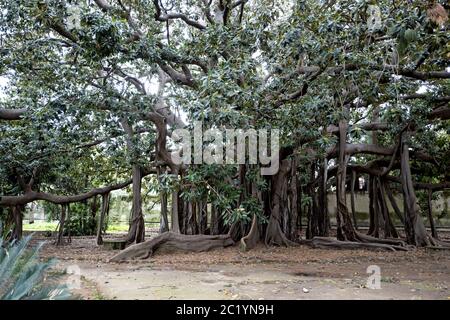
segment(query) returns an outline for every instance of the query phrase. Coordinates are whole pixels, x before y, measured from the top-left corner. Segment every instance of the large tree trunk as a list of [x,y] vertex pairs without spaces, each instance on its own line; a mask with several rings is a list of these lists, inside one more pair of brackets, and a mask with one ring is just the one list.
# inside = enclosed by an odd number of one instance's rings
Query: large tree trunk
[[308,214],[306,234],[306,238],[310,239],[314,237],[319,235],[319,216],[318,195],[313,184],[315,178],[316,168],[316,163],[312,161],[310,168],[310,174],[309,183],[307,187],[307,191],[310,198],[310,202],[308,206]]
[[347,124],[345,120],[341,120],[339,123],[339,150],[338,167],[336,175],[336,180],[337,210],[336,216],[337,224],[337,239],[344,241],[357,241],[356,233],[347,208],[346,201],[346,178],[347,166],[349,158],[345,151],[347,131]]
[[62,245],[64,240],[63,235],[64,237],[64,229],[66,217],[66,204],[62,204],[64,205],[61,205],[61,209],[59,223],[59,227],[57,237],[55,244],[58,245]]
[[160,233],[168,232],[169,230],[168,214],[167,205],[168,202],[167,195],[166,191],[162,190],[160,193],[161,210],[160,225]]
[[438,239],[438,234],[435,226],[433,217],[432,212],[432,193],[433,193],[431,189],[429,189],[428,192],[428,202],[427,200],[428,208],[428,217],[433,238]]
[[297,178],[297,182],[298,186],[297,191],[298,189],[297,202],[298,213],[297,220],[297,224],[299,232],[300,235],[303,229],[302,221],[303,211],[302,198],[303,194],[302,190],[302,186],[300,182],[300,178]]
[[189,201],[188,204],[188,228],[189,232],[186,234],[192,234],[192,235],[200,233],[198,231],[198,219],[197,221],[198,213],[198,203],[195,201]]
[[[99,205],[98,201],[99,197],[97,195],[95,196],[94,196],[92,201],[91,204],[91,209],[90,214],[91,212],[91,217],[92,221],[96,221]],[[84,220],[85,222],[85,219],[81,219],[82,221],[82,229],[83,231],[86,230],[86,226]],[[90,219],[88,220],[86,220],[87,221],[91,221]]]
[[356,175],[356,171],[352,170],[351,175],[351,183],[350,187],[351,197],[351,207],[353,222],[356,230],[358,230],[358,225],[356,216],[355,199],[355,191]]
[[382,183],[380,178],[377,178],[378,180],[379,195],[380,203],[382,210],[384,221],[384,233],[385,237],[391,237],[398,238],[398,234],[392,221],[388,209],[386,200],[384,184]]
[[327,186],[328,176],[328,159],[325,158],[319,174],[320,174],[321,178],[320,182],[318,200],[319,215],[318,228],[319,236],[328,237],[330,228],[330,218],[328,212]]
[[71,204],[67,203],[67,222],[66,220],[67,228],[67,239],[68,243],[72,243],[71,232],[71,224],[70,226],[71,220],[71,216],[70,205]]
[[[35,222],[34,219],[34,213],[36,209],[36,207],[35,203],[31,203],[30,206],[29,223],[29,224],[33,224]],[[1,210],[0,213],[1,215]]]
[[298,194],[297,187],[298,189],[297,181],[298,183],[297,176],[297,161],[294,159],[291,166],[291,178],[289,186],[290,206],[291,207],[290,214],[290,239],[294,241],[299,238],[298,223],[297,219],[298,213],[298,202],[297,198]]
[[390,188],[388,183],[383,181],[386,193],[387,194],[392,207],[397,217],[401,222],[403,225],[404,223],[404,218],[401,211],[398,206],[396,202],[393,194],[391,189]]
[[[179,213],[179,199],[178,190],[173,190],[172,195],[172,199],[171,218],[172,222],[171,227],[171,231],[175,233],[180,233]],[[174,172],[175,175],[178,176],[178,172]]]
[[132,181],[133,179],[132,188],[133,199],[132,204],[132,212],[130,221],[130,225],[127,238],[126,240],[129,245],[134,242],[137,243],[144,241],[145,235],[145,226],[143,214],[142,209],[141,186],[142,182],[142,175],[141,168],[137,165],[133,165]]
[[254,215],[252,221],[251,227],[249,232],[245,237],[241,238],[240,245],[240,249],[243,251],[247,251],[253,249],[258,243],[260,239],[260,236],[258,222],[256,215]]
[[102,195],[102,206],[100,216],[98,221],[97,230],[97,245],[101,245],[103,244],[103,240],[102,235],[105,218],[109,211],[110,193],[107,193]]
[[405,204],[404,208],[405,230],[407,242],[409,244],[417,246],[424,246],[431,245],[422,219],[419,213],[419,209],[413,185],[409,160],[409,149],[407,143],[403,142],[401,152],[401,177],[404,200]]
[[175,251],[196,252],[206,251],[218,248],[222,248],[230,246],[234,244],[234,242],[229,235],[187,235],[171,232],[167,232],[145,242],[133,245],[115,255],[110,261],[115,262],[139,258],[146,259],[155,253],[160,251],[171,252]]
[[376,226],[376,213],[375,209],[376,203],[376,198],[374,190],[374,183],[375,179],[371,174],[370,176],[369,174],[367,186],[368,184],[369,205],[369,228],[367,234],[372,236],[375,232]]
[[[130,219],[130,224],[128,234],[126,240],[127,244],[130,244],[134,242],[137,243],[144,241],[145,235],[145,226],[144,219],[142,211],[142,197],[141,193],[142,175],[142,170],[138,164],[133,164],[132,167],[132,211]],[[134,132],[132,127],[126,118],[122,118],[120,122],[123,128],[127,135],[127,140],[126,138],[128,153],[134,158],[135,155],[133,138],[134,136]]]
[[374,176],[372,180],[372,186],[373,208],[373,224],[372,222],[373,228],[372,233],[369,234],[372,236],[378,238],[380,238],[381,232],[380,230],[382,225],[384,225],[384,219],[380,202],[379,191],[378,177]]
[[17,205],[12,207],[13,226],[13,230],[11,235],[10,240],[21,240],[23,236],[23,215],[22,210],[23,212],[23,208],[21,205]]
[[219,233],[219,218],[216,206],[212,203],[211,206],[211,217],[210,230],[210,234],[213,235],[218,235]]
[[280,224],[281,222],[282,199],[283,185],[285,182],[286,176],[290,171],[290,160],[286,159],[282,161],[278,172],[274,178],[274,182],[272,186],[272,205],[271,212],[268,224],[266,231],[265,240],[266,245],[286,245],[286,246],[294,244],[293,242],[289,240],[283,232]]
[[199,234],[205,234],[206,232],[208,221],[207,217],[208,213],[207,208],[207,202],[205,201],[199,201],[198,204],[198,224]]

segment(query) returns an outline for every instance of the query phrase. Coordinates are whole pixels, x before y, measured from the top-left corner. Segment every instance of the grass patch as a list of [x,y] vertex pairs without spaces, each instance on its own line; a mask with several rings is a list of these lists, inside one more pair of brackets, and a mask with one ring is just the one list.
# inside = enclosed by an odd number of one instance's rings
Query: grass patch
[[24,221],[23,228],[24,231],[55,231],[57,227],[58,223],[55,221],[50,222],[44,221],[35,221],[35,222],[31,224],[27,222]]
[[127,224],[116,224],[112,225],[108,225],[107,231],[108,233],[121,232],[127,232],[129,227]]
[[[48,222],[44,221],[37,221],[31,224],[24,220],[23,229],[25,231],[33,232],[38,231],[51,231],[51,232],[55,231],[58,225],[57,221]],[[109,224],[107,229],[107,233],[127,232],[129,228],[129,224],[119,223]],[[146,219],[146,223],[159,223],[159,216],[156,218]],[[157,224],[151,225],[157,227]]]

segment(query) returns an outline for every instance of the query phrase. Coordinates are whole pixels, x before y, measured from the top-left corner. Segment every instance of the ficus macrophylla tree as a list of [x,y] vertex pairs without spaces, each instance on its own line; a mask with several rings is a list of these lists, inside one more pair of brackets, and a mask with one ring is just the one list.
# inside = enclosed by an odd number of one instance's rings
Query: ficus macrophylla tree
[[[249,250],[259,242],[277,245],[311,244],[317,246],[365,247],[404,250],[407,244],[418,246],[447,245],[427,232],[421,214],[427,209],[417,206],[416,190],[423,189],[431,194],[449,187],[449,123],[448,8],[436,1],[317,1],[215,0],[210,1],[162,0],[134,1],[97,0],[91,1],[1,1],[1,28],[0,73],[7,82],[0,106],[1,189],[0,205],[19,221],[22,207],[31,201],[42,200],[64,205],[102,195],[130,185],[133,194],[128,243],[143,242],[145,234],[142,206],[142,179],[147,175],[158,175],[157,187],[160,191],[164,218],[174,234],[201,235],[226,234]],[[279,171],[270,177],[259,174],[260,165],[248,162],[232,165],[175,163],[171,157],[174,129],[190,129],[196,120],[216,129],[280,129]],[[370,200],[370,226],[368,235],[357,229],[354,201],[355,187],[363,176]],[[184,244],[189,238],[170,235],[137,250],[149,254],[164,243],[195,250],[210,248],[207,238],[195,237],[192,246]],[[336,218],[337,240],[329,238],[331,226],[327,203],[328,192],[336,193]],[[388,209],[390,202],[404,224],[405,238],[396,230]],[[393,193],[401,193],[405,206],[397,207]],[[219,237],[211,239],[218,247],[228,242]],[[306,222],[306,240],[301,238],[302,221]],[[347,203],[346,192],[351,194],[351,204]]]

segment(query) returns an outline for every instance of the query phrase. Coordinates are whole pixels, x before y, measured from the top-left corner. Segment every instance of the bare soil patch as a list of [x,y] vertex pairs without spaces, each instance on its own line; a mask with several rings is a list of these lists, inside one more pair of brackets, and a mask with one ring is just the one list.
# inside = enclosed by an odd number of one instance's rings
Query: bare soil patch
[[[389,252],[383,251],[314,249],[304,246],[286,248],[260,246],[248,252],[241,252],[237,246],[200,253],[162,253],[145,260],[136,260],[124,263],[112,263],[107,261],[118,251],[107,250],[96,245],[94,237],[74,237],[71,244],[59,247],[47,242],[41,253],[42,258],[55,257],[59,260],[56,269],[64,270],[68,266],[79,266],[82,288],[75,291],[82,297],[88,299],[450,299],[450,251],[423,249],[405,252]],[[378,265],[381,271],[381,290],[367,289],[366,284],[369,275],[366,271],[369,265]]]

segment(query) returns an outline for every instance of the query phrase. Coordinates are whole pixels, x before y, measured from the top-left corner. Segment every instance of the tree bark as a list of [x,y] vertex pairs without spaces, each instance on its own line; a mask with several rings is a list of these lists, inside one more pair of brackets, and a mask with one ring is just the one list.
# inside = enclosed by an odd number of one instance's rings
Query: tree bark
[[297,227],[299,231],[299,233],[300,235],[303,229],[302,220],[303,213],[302,198],[303,193],[302,191],[302,187],[300,182],[300,178],[297,178],[297,182],[298,186],[297,191],[298,189],[297,202],[298,213],[297,220]]
[[68,243],[72,243],[71,232],[71,225],[70,227],[71,217],[70,204],[66,204],[67,208],[67,239]]
[[337,198],[337,212],[336,216],[337,224],[337,239],[345,241],[357,241],[356,233],[349,215],[346,203],[346,171],[349,158],[345,151],[347,131],[348,126],[346,120],[341,120],[339,123],[339,157],[338,168],[336,176],[336,182],[337,188],[336,192]]
[[318,248],[349,249],[359,249],[392,251],[408,251],[407,247],[392,244],[372,243],[359,242],[347,241],[340,241],[332,238],[326,237],[314,237],[313,239],[305,240],[300,241],[300,244],[312,246],[314,248]]
[[[179,201],[178,190],[173,190],[172,195],[172,199],[171,218],[172,222],[171,227],[171,231],[175,233],[180,233],[179,213]],[[178,177],[178,172],[175,172],[176,176]]]
[[211,206],[211,217],[210,230],[210,234],[213,235],[218,235],[219,233],[219,219],[216,206],[212,203]]
[[[290,218],[290,239],[294,241],[299,237],[298,230],[297,222],[298,210],[298,202],[297,198],[298,194],[297,187],[298,189],[297,181],[298,183],[297,176],[297,162],[295,158],[292,162],[291,169],[289,190],[291,210],[289,220]],[[253,223],[252,226],[253,228]]]
[[355,199],[355,191],[356,175],[356,171],[352,170],[351,173],[351,196],[351,206],[353,222],[356,230],[358,230],[358,225],[356,216]]
[[382,208],[383,215],[384,221],[384,234],[386,238],[391,237],[398,238],[398,233],[390,217],[389,211],[387,205],[385,194],[385,190],[384,185],[381,181],[381,180],[378,176],[378,181],[380,200],[380,205]]
[[168,232],[169,230],[168,214],[167,205],[168,200],[167,197],[167,192],[163,189],[160,193],[161,210],[160,225],[160,233]]
[[436,239],[439,239],[437,231],[435,226],[433,217],[432,212],[432,193],[433,193],[431,189],[429,189],[428,192],[428,202],[427,200],[428,208],[428,217],[432,234],[432,237]]
[[199,234],[205,234],[206,232],[208,221],[208,217],[207,219],[208,214],[207,209],[207,202],[202,200],[198,202],[198,209],[199,217],[198,215],[199,227]]
[[387,194],[392,207],[393,208],[396,215],[403,225],[404,223],[404,218],[396,202],[393,194],[392,191],[387,182],[383,182],[385,187],[386,194]]
[[61,209],[59,223],[59,227],[56,242],[55,244],[58,246],[63,244],[64,238],[63,239],[64,233],[64,229],[66,217],[66,206],[64,203],[62,206],[61,204]]
[[13,229],[12,234],[10,238],[10,240],[21,240],[23,236],[23,215],[22,211],[23,207],[19,205],[17,205],[12,207],[13,225]]
[[0,120],[6,120],[11,121],[16,120],[20,120],[27,111],[28,110],[24,108],[20,109],[8,109],[0,108]]
[[240,247],[241,251],[247,251],[253,249],[258,243],[260,239],[260,236],[258,222],[256,215],[254,215],[252,221],[251,227],[249,232],[245,237],[241,238],[240,245]]
[[406,142],[402,142],[401,157],[401,177],[403,193],[405,205],[404,212],[405,210],[405,231],[408,244],[419,246],[428,246],[430,243],[423,221],[419,213],[419,209],[413,185],[409,160],[409,149]]
[[327,196],[328,196],[327,190],[328,172],[328,160],[326,157],[322,166],[321,165],[321,170],[320,174],[322,178],[320,182],[319,193],[319,207],[320,211],[319,224],[319,236],[328,237],[330,228],[330,219],[328,211],[328,200]]
[[216,235],[212,236],[208,235],[187,235],[171,232],[166,232],[148,241],[130,246],[117,254],[110,259],[111,262],[117,262],[132,259],[140,258],[145,259],[160,251],[171,252],[177,251],[194,252],[198,252],[207,251],[218,248],[222,248],[230,246],[234,244],[234,242],[229,235]]
[[285,159],[281,161],[280,167],[278,172],[273,179],[274,181],[272,188],[272,205],[271,212],[268,224],[266,231],[265,240],[266,245],[283,245],[287,246],[295,244],[289,240],[283,232],[280,223],[281,217],[282,195],[283,184],[285,183],[286,175],[290,170],[290,160]]
[[373,175],[369,175],[368,181],[368,185],[369,205],[369,228],[367,234],[371,235],[374,234],[375,230],[375,203],[376,199],[374,191],[374,179]]
[[[99,197],[98,196],[94,196],[91,203],[91,215],[92,221],[96,221],[98,215],[97,215],[99,207],[98,200]],[[86,226],[85,225],[85,219],[81,219],[81,222],[82,224],[81,228],[84,232]]]
[[142,181],[142,177],[141,168],[137,165],[133,165],[133,170],[132,177],[133,181],[132,186],[132,192],[133,196],[132,203],[132,212],[130,221],[130,225],[127,238],[126,240],[129,245],[134,242],[137,243],[143,242],[145,237],[145,226],[144,219],[142,211],[142,200],[141,195]]
[[108,213],[109,211],[110,193],[105,193],[107,194],[102,195],[102,206],[100,216],[98,221],[97,230],[97,245],[101,245],[103,244],[103,240],[102,236],[103,228],[105,217]]
[[310,239],[314,237],[319,235],[319,215],[318,196],[312,183],[314,181],[316,170],[316,164],[313,160],[310,167],[310,172],[309,183],[307,187],[308,194],[310,198],[310,202],[308,206],[308,221],[306,233],[306,238]]
[[23,195],[13,196],[4,196],[0,197],[0,206],[11,206],[20,205],[24,206],[28,203],[38,200],[42,200],[50,202],[56,204],[63,204],[70,203],[81,202],[101,194],[112,191],[122,189],[126,187],[132,183],[132,180],[128,180],[117,184],[100,188],[95,188],[87,192],[80,194],[69,196],[64,196],[51,194],[43,192],[38,192],[30,190],[26,190]]

